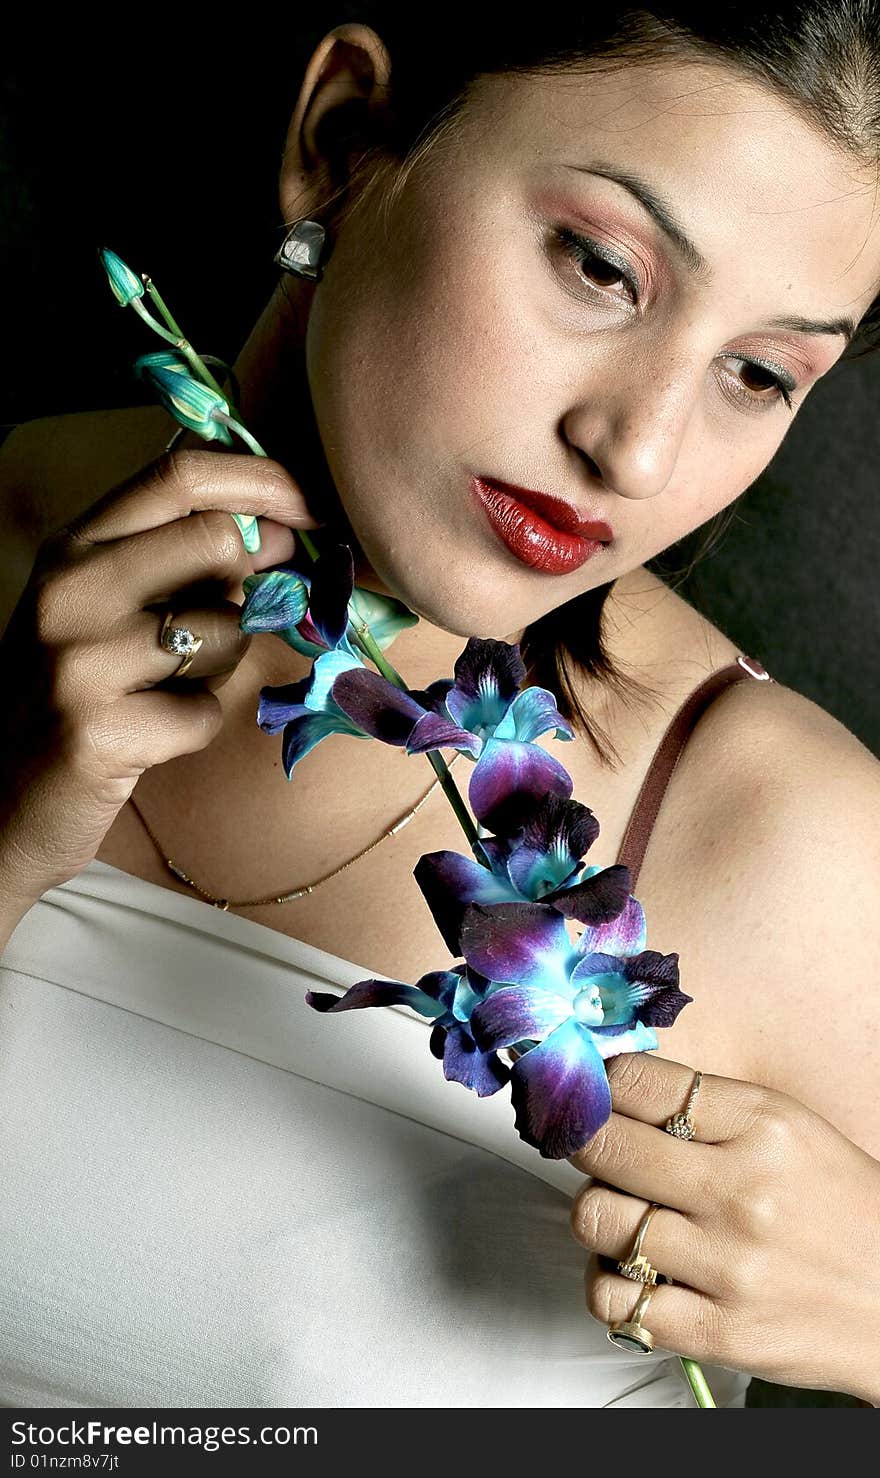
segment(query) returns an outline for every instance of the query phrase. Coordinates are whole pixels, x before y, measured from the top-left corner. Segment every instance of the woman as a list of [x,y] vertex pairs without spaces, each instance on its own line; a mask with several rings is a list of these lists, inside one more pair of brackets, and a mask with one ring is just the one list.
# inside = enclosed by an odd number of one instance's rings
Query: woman
[[[713,698],[681,755],[637,883],[655,949],[678,950],[693,1002],[657,1055],[610,1060],[614,1114],[570,1162],[545,1162],[517,1138],[504,1094],[481,1100],[444,1082],[406,1008],[321,1018],[303,1003],[303,985],[348,986],[369,972],[409,982],[442,963],[435,927],[410,874],[422,852],[463,846],[456,818],[434,795],[406,829],[347,867],[426,792],[425,769],[343,736],[316,745],[285,787],[278,749],[254,723],[257,689],[306,677],[312,661],[263,635],[241,642],[236,618],[246,574],[292,558],[297,526],[357,550],[356,582],[402,599],[421,619],[397,637],[392,660],[414,690],[450,672],[469,635],[519,641],[533,681],[556,685],[581,734],[560,756],[603,828],[590,862],[613,863],[668,725],[715,672],[736,663],[737,647],[644,569],[644,562],[732,504],[773,456],[799,404],[877,312],[880,240],[872,210],[877,157],[878,6],[835,2],[783,8],[774,27],[690,5],[523,23],[486,12],[420,46],[395,6],[330,30],[310,58],[288,133],[279,183],[284,222],[316,221],[326,229],[318,277],[286,272],[235,363],[244,421],[273,460],[219,456],[188,435],[183,456],[142,467],[145,424],[167,439],[165,415],[127,412],[128,441],[52,488],[51,532],[2,643],[8,692],[17,694],[16,757],[4,780],[5,985],[12,1049],[2,1085],[8,1176],[5,1288],[13,1290],[3,1400],[28,1405],[678,1406],[691,1402],[672,1351],[704,1361],[719,1404],[741,1405],[749,1375],[880,1401],[872,1279],[880,1222],[880,1130],[875,1087],[878,762],[832,717],[776,682],[737,681]],[[503,511],[506,489],[549,493],[611,529],[587,562],[542,569],[473,489],[476,476]],[[642,1252],[664,1277],[643,1316],[658,1349],[611,1348],[605,1327],[631,1320],[640,1287],[618,1271],[652,1205]],[[204,637],[186,676],[157,641],[157,617],[173,604],[175,623]],[[259,514],[264,546],[248,557],[227,515]],[[689,1138],[663,1132],[697,1085]],[[329,875],[314,892],[279,905],[257,901]],[[22,1157],[24,1115],[37,1125]]]

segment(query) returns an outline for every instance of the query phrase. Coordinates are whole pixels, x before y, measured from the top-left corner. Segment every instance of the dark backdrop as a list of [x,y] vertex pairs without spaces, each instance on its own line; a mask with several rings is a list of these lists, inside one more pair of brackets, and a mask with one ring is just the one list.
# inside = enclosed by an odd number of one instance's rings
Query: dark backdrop
[[[147,398],[129,368],[135,356],[160,346],[132,312],[116,307],[94,251],[110,245],[136,270],[149,272],[188,336],[200,350],[232,360],[268,297],[277,274],[271,259],[280,240],[275,191],[281,149],[305,64],[319,38],[336,23],[360,16],[357,3],[319,1],[302,10],[305,19],[279,23],[277,11],[233,13],[234,29],[223,31],[215,13],[190,13],[184,40],[161,11],[106,13],[97,24],[78,11],[71,19],[38,17],[39,35],[6,37],[0,128],[0,288],[5,335],[0,378],[0,424],[52,414],[143,403]],[[815,699],[880,755],[880,706],[877,698],[878,572],[880,543],[876,469],[880,453],[880,359],[879,355],[837,367],[812,394],[770,467],[747,494],[720,546],[687,578],[677,583],[703,536],[698,530],[651,565],[783,682]],[[748,1405],[855,1405],[854,1398],[778,1387],[754,1380],[749,1388]]]
[[[161,27],[128,35],[87,34],[80,20],[66,37],[54,27],[49,43],[7,50],[0,183],[2,218],[2,319],[5,329],[0,424],[68,411],[142,403],[149,398],[129,370],[135,355],[160,347],[134,314],[115,305],[98,262],[96,246],[109,245],[136,270],[150,273],[189,338],[203,351],[232,360],[270,293],[277,272],[271,261],[280,239],[275,186],[283,141],[308,56],[325,30],[360,13],[357,4],[318,4],[305,13],[312,19],[280,26],[271,16],[255,25],[238,13],[234,33],[204,32],[182,41]],[[812,393],[772,463],[745,497],[721,543],[685,580],[677,581],[704,534],[691,535],[651,565],[779,679],[817,701],[880,756],[880,704],[877,697],[878,583],[880,560],[877,466],[880,455],[880,354],[838,365]]]

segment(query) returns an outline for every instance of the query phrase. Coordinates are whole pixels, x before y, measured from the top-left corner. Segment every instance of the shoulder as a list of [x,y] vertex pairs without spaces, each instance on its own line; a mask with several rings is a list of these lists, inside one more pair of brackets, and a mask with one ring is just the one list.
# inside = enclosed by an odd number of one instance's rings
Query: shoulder
[[161,454],[176,425],[162,406],[149,406],[81,412],[33,419],[17,424],[0,446],[0,517],[4,533],[0,548],[0,628],[1,632],[27,581],[40,544],[50,534],[70,522],[115,485]]
[[17,424],[0,448],[0,495],[5,506],[13,501],[22,520],[45,535],[69,521],[115,484],[161,453],[174,428],[174,422],[162,406],[148,406],[89,411],[38,418]]
[[[732,1074],[792,1095],[819,1113],[869,1153],[880,1158],[880,1111],[876,1091],[880,1060],[880,762],[846,726],[806,696],[782,684],[746,680],[721,693],[695,729],[686,750],[691,785],[675,850],[679,884],[700,927],[688,933],[694,997],[705,988],[707,1012],[723,1024],[726,1058],[737,1066]],[[670,1055],[678,1055],[673,1034]]]
[[[736,812],[753,824],[763,815],[767,824],[798,827],[798,818],[821,814],[826,822],[834,815],[840,824],[843,802],[858,802],[865,817],[876,821],[880,794],[880,760],[840,720],[802,693],[782,683],[746,679],[727,688],[713,700],[696,725],[685,749],[705,813],[730,817]],[[792,845],[797,845],[798,835],[791,836]]]

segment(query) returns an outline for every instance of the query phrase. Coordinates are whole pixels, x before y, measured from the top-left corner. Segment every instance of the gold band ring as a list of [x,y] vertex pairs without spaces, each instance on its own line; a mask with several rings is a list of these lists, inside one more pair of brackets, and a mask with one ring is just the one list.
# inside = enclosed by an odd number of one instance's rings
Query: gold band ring
[[681,1139],[692,1140],[695,1136],[695,1127],[691,1111],[697,1095],[702,1079],[702,1073],[697,1071],[687,1102],[683,1111],[674,1115],[667,1120],[665,1127],[666,1132]]
[[654,1285],[646,1284],[642,1289],[630,1319],[608,1325],[607,1338],[619,1348],[627,1350],[636,1350],[641,1353],[648,1354],[652,1353],[654,1348],[654,1337],[649,1330],[643,1327],[641,1321],[650,1298],[655,1291]]
[[184,675],[189,669],[196,654],[203,643],[203,638],[198,637],[186,627],[170,627],[175,613],[169,608],[165,615],[159,638],[160,645],[169,652],[183,656],[183,661],[171,676],[176,677]]
[[627,1257],[617,1263],[617,1270],[625,1277],[644,1284],[656,1285],[658,1272],[641,1252],[641,1246],[648,1226],[655,1212],[660,1208],[658,1204],[651,1204],[642,1218],[636,1233],[634,1243]]

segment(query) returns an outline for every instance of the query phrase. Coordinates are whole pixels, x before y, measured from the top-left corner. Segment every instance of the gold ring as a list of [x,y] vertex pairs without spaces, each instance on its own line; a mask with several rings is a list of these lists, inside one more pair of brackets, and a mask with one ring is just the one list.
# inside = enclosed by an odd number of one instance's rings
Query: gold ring
[[641,1246],[648,1226],[653,1215],[660,1208],[658,1204],[651,1204],[642,1218],[636,1233],[632,1249],[625,1259],[617,1263],[617,1270],[625,1277],[644,1284],[656,1285],[658,1272],[641,1252]]
[[646,1284],[642,1289],[630,1319],[610,1324],[607,1331],[607,1338],[619,1348],[636,1351],[646,1354],[652,1353],[654,1348],[654,1338],[650,1331],[642,1326],[641,1321],[650,1298],[656,1290],[652,1285]]
[[171,676],[176,678],[185,674],[189,669],[197,652],[203,643],[203,638],[198,637],[186,627],[170,627],[174,614],[170,606],[165,615],[159,638],[160,644],[164,649],[174,654],[182,655],[184,660]]
[[667,1120],[665,1127],[666,1132],[681,1139],[692,1140],[695,1136],[695,1127],[691,1112],[694,1103],[702,1080],[702,1073],[697,1070],[691,1091],[683,1111],[674,1115]]

